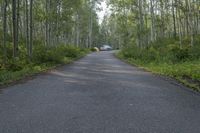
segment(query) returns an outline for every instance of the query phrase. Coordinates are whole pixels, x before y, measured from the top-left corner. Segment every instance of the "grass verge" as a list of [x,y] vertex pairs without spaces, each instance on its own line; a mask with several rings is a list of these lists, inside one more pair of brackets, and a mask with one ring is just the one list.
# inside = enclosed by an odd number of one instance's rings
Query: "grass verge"
[[200,92],[200,60],[190,61],[179,63],[174,64],[159,62],[151,62],[147,63],[142,61],[139,59],[128,58],[124,57],[120,52],[116,54],[116,57],[129,63],[140,68],[142,68],[155,74],[157,74],[174,78],[180,82],[181,83],[191,88],[196,91]]

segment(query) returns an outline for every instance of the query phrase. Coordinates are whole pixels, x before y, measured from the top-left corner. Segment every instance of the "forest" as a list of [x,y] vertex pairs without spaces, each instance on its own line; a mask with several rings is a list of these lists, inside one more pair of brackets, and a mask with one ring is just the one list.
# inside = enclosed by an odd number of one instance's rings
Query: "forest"
[[[87,54],[92,47],[99,47],[103,44],[110,44],[114,48],[121,49],[117,56],[122,59],[130,63],[156,73],[169,76],[175,78],[189,86],[199,90],[200,83],[200,1],[196,0],[105,0],[42,0],[38,1],[30,0],[0,0],[0,83],[4,84],[11,81],[33,73],[41,72],[49,68],[54,67],[59,64],[64,64],[70,62]],[[104,17],[101,24],[99,21],[98,12],[102,10],[99,7],[103,1],[106,2],[109,11]]]
[[105,35],[107,40],[118,47],[122,48],[121,52],[117,55],[122,59],[124,59],[130,63],[138,66],[158,74],[165,75],[175,78],[184,83],[194,88],[199,90],[200,86],[200,16],[200,0],[107,0],[112,14],[106,16],[102,24],[102,30]]
[[88,49],[99,44],[99,25],[96,11],[98,10],[97,8],[98,1],[84,0],[74,0],[76,1],[67,0],[0,0],[0,84],[4,84],[13,80],[16,80],[27,75],[43,71],[49,68],[53,67],[58,64],[64,64],[81,57],[88,53]]
[[200,133],[200,0],[0,0],[0,133]]

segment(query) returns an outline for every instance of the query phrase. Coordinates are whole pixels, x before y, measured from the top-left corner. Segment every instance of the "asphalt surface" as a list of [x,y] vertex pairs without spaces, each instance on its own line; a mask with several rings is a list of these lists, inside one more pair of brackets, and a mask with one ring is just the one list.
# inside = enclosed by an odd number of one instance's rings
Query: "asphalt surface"
[[166,80],[152,74],[131,66],[115,58],[111,52],[100,52],[91,54],[84,58],[70,65],[67,65],[37,77],[24,83],[9,87],[3,90],[0,95],[0,133],[200,133],[200,95],[183,86],[179,85],[173,81]]

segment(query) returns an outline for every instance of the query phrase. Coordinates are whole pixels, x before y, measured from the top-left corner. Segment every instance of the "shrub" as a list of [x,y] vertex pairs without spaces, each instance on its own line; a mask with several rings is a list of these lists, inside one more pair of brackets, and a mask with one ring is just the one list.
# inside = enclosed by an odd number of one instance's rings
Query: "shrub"
[[193,60],[200,59],[200,46],[196,46],[195,44],[195,46],[190,48],[188,52],[189,52],[190,59]]
[[46,62],[48,62],[48,59],[47,54],[49,50],[43,46],[36,45],[38,46],[34,47],[34,51],[32,59],[33,62],[38,64]]
[[81,51],[80,49],[72,46],[66,46],[64,49],[64,51],[65,57],[76,58],[80,55]]
[[183,39],[183,45],[181,49],[180,46],[180,45],[178,40],[174,39],[167,39],[159,40],[155,42],[150,44],[148,47],[144,48],[140,48],[135,45],[130,45],[126,47],[121,51],[121,55],[122,55],[126,58],[131,58],[133,59],[142,61],[146,63],[151,62],[161,62],[176,63],[188,61],[196,60],[200,59],[200,44],[199,44],[196,42],[200,42],[200,39],[196,38],[195,39],[195,43],[197,43],[194,47],[191,47],[189,44],[190,40],[187,37]]
[[187,48],[181,48],[177,46],[171,46],[169,49],[167,54],[169,55],[166,55],[170,58],[168,59],[174,63],[177,62],[184,61],[188,60],[190,56],[189,55],[189,49]]
[[81,48],[78,48],[71,46],[60,45],[56,47],[51,47],[47,48],[43,46],[40,46],[36,47],[34,51],[35,51],[33,55],[33,62],[40,63],[50,62],[53,63],[64,63],[66,58],[64,57],[71,58],[76,58],[80,56],[80,55],[84,52],[79,49]]
[[146,57],[143,59],[147,61],[145,62],[149,62],[157,60],[159,55],[158,54],[158,53],[154,47],[150,47],[149,49],[145,49],[141,54],[141,56],[143,52],[144,53],[144,57]]
[[43,45],[39,44],[35,44],[33,48],[33,54],[31,59],[28,58],[27,53],[26,47],[24,44],[20,44],[19,47],[19,51],[18,57],[14,59],[12,53],[12,49],[13,51],[12,45],[8,43],[7,48],[7,63],[5,64],[1,63],[3,62],[3,49],[1,44],[0,47],[0,84],[3,84],[9,82],[13,80],[17,80],[27,75],[29,75],[35,73],[40,72],[49,68],[50,67],[55,66],[55,64],[60,64],[67,63],[74,59],[83,55],[87,53],[89,51],[86,49],[81,49],[76,47],[63,45],[58,45],[54,47],[46,47]]

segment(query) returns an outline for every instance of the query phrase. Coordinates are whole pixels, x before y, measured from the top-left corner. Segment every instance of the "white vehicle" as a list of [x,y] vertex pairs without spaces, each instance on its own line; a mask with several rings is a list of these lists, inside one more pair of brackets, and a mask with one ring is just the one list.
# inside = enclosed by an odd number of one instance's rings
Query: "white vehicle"
[[100,50],[103,51],[111,51],[112,49],[112,47],[108,45],[102,45],[104,46],[100,47]]

